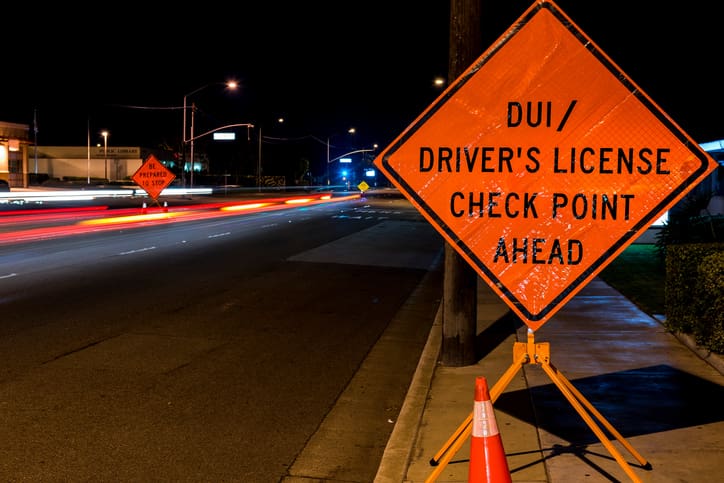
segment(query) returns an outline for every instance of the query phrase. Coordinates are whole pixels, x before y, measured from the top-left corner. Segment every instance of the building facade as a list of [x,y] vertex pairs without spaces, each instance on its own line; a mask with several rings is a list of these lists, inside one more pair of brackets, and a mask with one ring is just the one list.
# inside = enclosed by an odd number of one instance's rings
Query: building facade
[[28,155],[29,147],[35,143],[30,139],[30,126],[25,124],[21,124],[5,122],[0,121],[0,179],[8,181],[10,187],[27,187],[28,183]]
[[141,147],[68,146],[38,146],[30,136],[30,126],[26,124],[9,123],[0,121],[0,179],[6,180],[11,188],[25,188],[30,185],[39,184],[45,179],[68,180],[85,180],[89,183],[127,181],[141,165],[143,160]]
[[37,156],[33,153],[29,162],[32,172],[47,179],[66,180],[85,180],[89,183],[128,181],[142,163],[142,149],[138,147],[73,146],[37,146]]

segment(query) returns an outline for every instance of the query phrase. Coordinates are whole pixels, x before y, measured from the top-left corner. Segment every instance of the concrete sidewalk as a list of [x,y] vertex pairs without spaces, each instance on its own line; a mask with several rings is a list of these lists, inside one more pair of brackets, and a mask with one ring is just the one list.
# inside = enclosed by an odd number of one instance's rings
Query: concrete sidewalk
[[[724,379],[721,358],[697,350],[692,341],[669,334],[660,322],[645,313],[597,277],[533,335],[536,344],[549,343],[550,367],[571,384],[599,415],[583,409],[586,420],[565,397],[540,364],[513,364],[513,344],[528,341],[528,329],[482,281],[478,293],[478,341],[481,358],[477,364],[464,367],[445,367],[438,364],[441,335],[440,313],[435,322],[405,402],[388,443],[376,477],[375,483],[468,482],[469,434],[454,438],[472,412],[476,376],[485,376],[491,389],[508,370],[515,373],[493,405],[513,482],[645,482],[668,483],[721,481],[724,470]],[[603,435],[604,445],[586,419]],[[607,422],[619,436],[605,429]]]

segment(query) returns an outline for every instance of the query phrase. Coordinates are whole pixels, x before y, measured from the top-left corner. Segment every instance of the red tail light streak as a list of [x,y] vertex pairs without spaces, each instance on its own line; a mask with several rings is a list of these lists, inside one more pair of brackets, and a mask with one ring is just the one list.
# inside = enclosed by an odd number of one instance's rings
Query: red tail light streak
[[161,206],[115,209],[111,209],[107,206],[53,209],[36,209],[5,211],[0,211],[0,244],[6,244],[47,239],[104,231],[142,227],[162,223],[170,223],[239,215],[269,211],[289,209],[295,207],[345,201],[361,198],[360,194],[335,197],[328,193],[279,197],[270,198],[240,199],[229,201],[181,205],[175,207]]

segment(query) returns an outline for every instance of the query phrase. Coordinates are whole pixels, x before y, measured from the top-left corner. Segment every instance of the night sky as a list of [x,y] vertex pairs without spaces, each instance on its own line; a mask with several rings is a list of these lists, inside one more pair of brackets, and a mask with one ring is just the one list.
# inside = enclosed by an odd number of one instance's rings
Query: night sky
[[[252,123],[270,135],[331,137],[338,140],[353,125],[357,131],[357,148],[376,143],[385,148],[441,92],[432,86],[435,76],[447,77],[449,1],[424,2],[367,0],[358,2],[201,2],[164,9],[125,2],[74,8],[64,3],[14,5],[4,19],[4,68],[0,70],[0,121],[31,124],[36,114],[39,145],[85,145],[90,131],[92,143],[101,142],[99,131],[109,129],[109,144],[153,147],[164,143],[174,147],[180,145],[183,96],[211,83],[189,98],[198,104],[198,131],[232,123]],[[557,5],[698,143],[724,138],[722,81],[716,74],[722,54],[721,17],[702,0],[669,4],[645,0],[559,0]],[[482,1],[483,47],[488,48],[532,4],[531,0]],[[240,83],[242,89],[232,94],[215,84],[232,78]],[[273,122],[282,115],[287,120],[282,128]]]

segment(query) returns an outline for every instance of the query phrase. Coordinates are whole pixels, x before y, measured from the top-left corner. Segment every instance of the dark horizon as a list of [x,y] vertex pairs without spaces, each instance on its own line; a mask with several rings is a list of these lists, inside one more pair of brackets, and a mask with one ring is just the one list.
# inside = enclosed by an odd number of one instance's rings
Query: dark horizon
[[[21,65],[4,74],[0,86],[0,120],[31,125],[31,138],[36,117],[39,145],[85,145],[90,130],[93,145],[101,141],[99,131],[107,129],[112,145],[180,146],[183,96],[206,85],[233,79],[241,83],[239,92],[231,94],[213,85],[190,96],[197,105],[198,130],[234,123],[251,123],[273,136],[278,116],[286,119],[280,135],[336,137],[355,126],[358,146],[378,143],[382,149],[406,128],[441,92],[433,86],[434,77],[447,77],[448,59],[449,1],[422,6],[412,2],[390,4],[372,1],[358,4],[342,3],[316,8],[293,2],[245,6],[241,15],[231,15],[218,5],[196,6],[193,11],[168,10],[157,14],[130,8],[102,13],[103,22],[87,22],[78,15],[62,23],[43,20],[35,24],[38,45],[18,57]],[[724,137],[718,115],[724,107],[719,82],[710,65],[722,45],[717,18],[702,0],[695,0],[673,9],[651,2],[583,2],[560,0],[557,5],[699,144]],[[532,3],[528,0],[482,3],[483,48],[493,44]],[[13,12],[15,20],[34,18],[34,11]]]

